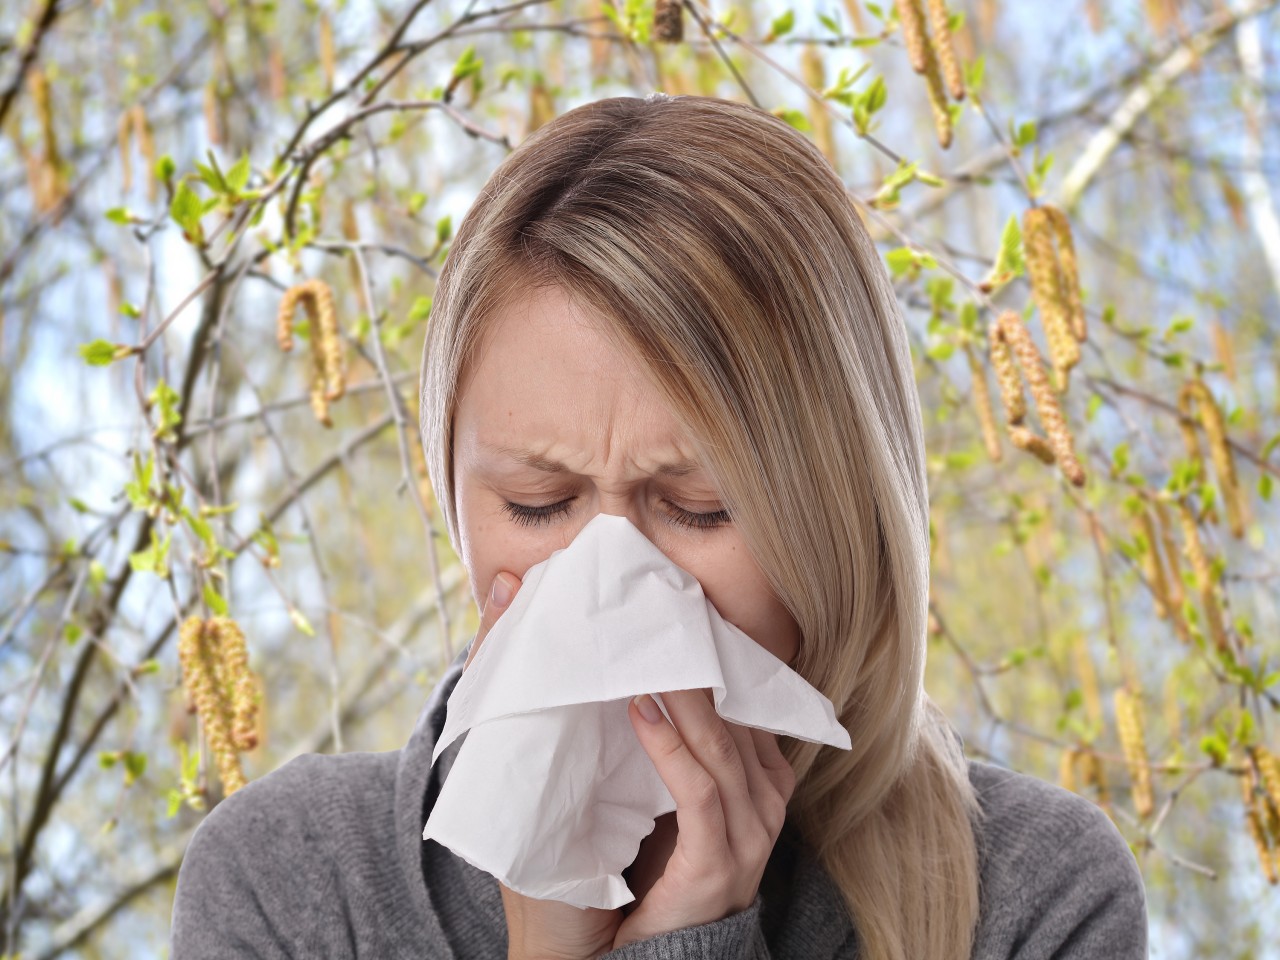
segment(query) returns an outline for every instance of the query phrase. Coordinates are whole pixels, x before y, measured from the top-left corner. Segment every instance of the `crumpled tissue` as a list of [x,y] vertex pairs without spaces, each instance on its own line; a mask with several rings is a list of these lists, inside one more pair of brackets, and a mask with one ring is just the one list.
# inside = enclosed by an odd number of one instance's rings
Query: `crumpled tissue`
[[665,691],[710,688],[718,714],[727,721],[850,750],[849,733],[837,722],[831,702],[782,661],[719,615],[695,577],[671,561],[625,517],[600,513],[587,523],[570,545],[528,569],[511,605],[494,624],[448,699],[445,725],[434,750],[432,762],[459,736],[466,734],[422,832],[522,895],[611,910],[635,899],[620,873],[631,864],[658,816],[675,810],[674,801],[636,735],[627,714],[628,699],[637,694],[660,694]]

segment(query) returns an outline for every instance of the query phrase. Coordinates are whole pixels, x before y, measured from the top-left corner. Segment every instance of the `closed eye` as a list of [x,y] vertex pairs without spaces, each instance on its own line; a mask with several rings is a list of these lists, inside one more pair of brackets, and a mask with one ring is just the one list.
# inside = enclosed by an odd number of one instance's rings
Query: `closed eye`
[[[568,513],[575,497],[557,503],[544,506],[530,506],[504,501],[503,509],[516,523],[525,526],[530,526],[546,524],[556,517]],[[731,523],[731,516],[727,510],[721,510],[708,513],[699,513],[686,510],[664,500],[667,505],[669,521],[675,525],[692,529],[713,529]]]

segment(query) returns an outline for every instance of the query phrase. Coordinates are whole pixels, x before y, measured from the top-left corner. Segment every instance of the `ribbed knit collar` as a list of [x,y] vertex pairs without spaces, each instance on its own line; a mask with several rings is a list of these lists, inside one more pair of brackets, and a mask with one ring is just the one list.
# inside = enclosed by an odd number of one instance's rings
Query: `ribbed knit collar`
[[[419,716],[409,740],[400,752],[395,792],[396,849],[415,912],[420,913],[420,922],[445,939],[440,922],[440,904],[433,902],[424,874],[424,841],[422,835],[428,814],[466,736],[465,732],[451,743],[432,767],[432,754],[445,722],[447,701],[461,675],[468,649],[463,647],[441,677]],[[455,858],[468,899],[497,938],[506,939],[505,915],[497,879],[459,858]]]

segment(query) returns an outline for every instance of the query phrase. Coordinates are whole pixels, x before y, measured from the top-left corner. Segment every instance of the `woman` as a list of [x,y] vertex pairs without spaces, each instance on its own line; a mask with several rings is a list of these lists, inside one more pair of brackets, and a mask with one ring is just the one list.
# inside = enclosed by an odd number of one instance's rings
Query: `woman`
[[[660,96],[603,100],[568,112],[534,134],[495,171],[460,228],[438,285],[424,350],[421,422],[430,475],[450,533],[484,613],[474,641],[437,686],[405,748],[391,753],[301,757],[227,798],[199,827],[182,866],[174,912],[174,956],[407,956],[500,958],[857,957],[867,960],[987,957],[1145,957],[1146,919],[1142,881],[1124,840],[1093,803],[1044,782],[965,759],[955,734],[922,689],[928,590],[928,507],[919,406],[902,319],[880,260],[837,176],[814,147],[776,117],[728,100]],[[626,875],[637,900],[622,911],[586,910],[518,895],[420,835],[460,740],[430,768],[449,693],[529,567],[561,548],[598,512],[624,515],[699,582],[719,612],[828,696],[853,740],[852,752],[774,736],[721,721],[699,690],[663,695],[674,721],[649,722],[647,702],[629,708],[636,733],[678,806],[658,822]]]

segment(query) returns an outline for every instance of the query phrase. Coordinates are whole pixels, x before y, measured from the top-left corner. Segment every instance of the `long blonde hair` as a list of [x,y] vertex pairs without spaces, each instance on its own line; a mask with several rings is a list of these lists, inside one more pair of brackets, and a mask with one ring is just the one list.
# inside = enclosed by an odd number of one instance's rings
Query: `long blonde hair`
[[923,687],[928,603],[928,506],[920,408],[904,325],[883,265],[840,180],[819,152],[785,123],[756,108],[710,97],[658,97],[605,99],[569,111],[532,134],[492,175],[460,227],[439,279],[424,344],[420,425],[430,476],[455,549],[459,545],[453,487],[452,428],[458,387],[491,315],[511,298],[552,283],[599,316],[616,346],[631,353],[690,436],[750,550],[802,632],[795,669],[830,699],[853,741],[852,752],[785,738],[784,751],[798,778],[788,814],[844,895],[866,960],[959,960],[970,956],[978,914],[978,806],[958,739]]

